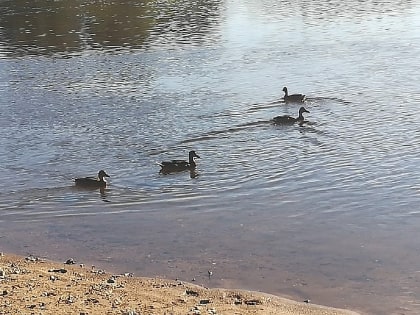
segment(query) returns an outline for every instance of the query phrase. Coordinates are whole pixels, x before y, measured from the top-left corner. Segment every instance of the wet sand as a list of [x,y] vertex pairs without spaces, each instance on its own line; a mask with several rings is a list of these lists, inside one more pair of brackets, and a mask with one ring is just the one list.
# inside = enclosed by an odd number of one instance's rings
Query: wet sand
[[238,290],[210,289],[177,280],[135,277],[130,274],[111,274],[92,266],[85,266],[81,263],[70,260],[63,263],[52,262],[35,256],[26,257],[9,254],[2,254],[0,258],[0,314],[20,314],[24,313],[43,314],[127,314],[214,314],[270,314],[355,315],[359,314],[351,311],[335,309],[303,302],[298,302],[263,293]]

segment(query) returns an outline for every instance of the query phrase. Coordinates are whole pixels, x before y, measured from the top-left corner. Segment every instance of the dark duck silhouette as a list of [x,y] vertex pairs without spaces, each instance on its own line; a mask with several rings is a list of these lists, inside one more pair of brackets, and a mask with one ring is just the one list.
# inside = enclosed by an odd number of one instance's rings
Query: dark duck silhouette
[[199,158],[201,157],[195,153],[197,152],[193,151],[189,151],[189,159],[188,161],[184,160],[178,160],[164,161],[160,163],[158,163],[161,167],[160,173],[163,174],[167,174],[175,172],[179,172],[187,170],[193,171],[196,167],[196,164],[194,158]]
[[290,95],[289,96],[287,87],[285,87],[284,86],[283,91],[285,94],[283,98],[285,102],[303,102],[306,100],[306,96],[302,94],[294,94]]
[[97,178],[93,177],[76,178],[75,181],[75,185],[79,187],[86,188],[105,188],[107,184],[107,183],[104,179],[104,177],[110,177],[104,170],[100,170]]
[[305,122],[304,121],[303,113],[311,113],[303,107],[300,107],[299,112],[299,116],[296,118],[286,115],[282,116],[278,116],[273,118],[273,122],[276,124],[293,124],[297,122],[301,123]]

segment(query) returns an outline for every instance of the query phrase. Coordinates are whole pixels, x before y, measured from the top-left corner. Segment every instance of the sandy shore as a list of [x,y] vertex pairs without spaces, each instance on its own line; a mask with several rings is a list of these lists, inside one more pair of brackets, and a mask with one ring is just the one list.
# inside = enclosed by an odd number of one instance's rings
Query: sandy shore
[[2,253],[0,257],[0,315],[13,314],[75,314],[79,315],[108,314],[141,315],[150,314],[182,315],[197,314],[213,315],[222,314],[282,314],[287,315],[296,314],[327,315],[357,315],[355,312],[324,307],[311,304],[298,302],[262,293],[237,290],[209,289],[181,281],[153,278],[146,278],[134,277],[130,274],[116,275],[69,260],[65,263],[56,263],[32,256],[24,257]]

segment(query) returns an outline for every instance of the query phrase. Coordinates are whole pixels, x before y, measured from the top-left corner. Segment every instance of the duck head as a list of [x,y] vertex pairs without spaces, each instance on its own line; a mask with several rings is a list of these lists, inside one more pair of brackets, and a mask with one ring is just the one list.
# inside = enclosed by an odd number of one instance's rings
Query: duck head
[[307,110],[303,107],[302,106],[299,110],[299,115],[302,115],[302,113],[309,113],[311,112]]
[[110,177],[104,170],[100,170],[98,174],[98,178],[101,180],[103,180],[104,177]]
[[189,154],[190,159],[195,158],[193,157],[200,158],[200,156],[195,153],[197,152],[193,151],[190,151]]
[[300,121],[304,121],[303,113],[311,113],[303,107],[300,107],[299,111],[299,115],[297,119],[296,120]]

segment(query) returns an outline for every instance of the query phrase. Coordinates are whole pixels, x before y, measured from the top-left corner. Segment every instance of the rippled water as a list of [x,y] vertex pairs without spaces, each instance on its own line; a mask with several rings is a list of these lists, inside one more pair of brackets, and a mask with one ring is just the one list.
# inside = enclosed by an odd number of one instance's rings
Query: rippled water
[[[207,286],[240,287],[290,296],[332,306],[346,307],[372,314],[417,314],[420,310],[418,225],[420,221],[419,117],[420,2],[300,1],[130,1],[87,3],[79,1],[38,1],[29,7],[26,1],[0,1],[0,94],[0,152],[2,184],[0,195],[0,247],[13,252],[43,254],[56,260],[76,256],[119,270],[128,269],[142,275],[156,275],[191,280]],[[282,86],[287,85],[291,93],[306,93],[307,124],[284,126],[273,125],[270,118],[284,114],[297,115],[299,105],[282,103]],[[201,155],[195,179],[188,173],[161,176],[156,161],[186,157],[191,148]],[[73,177],[95,175],[100,168],[111,175],[109,187],[102,194],[95,190],[77,190],[73,185]],[[206,278],[208,269],[215,271],[212,279]]]

